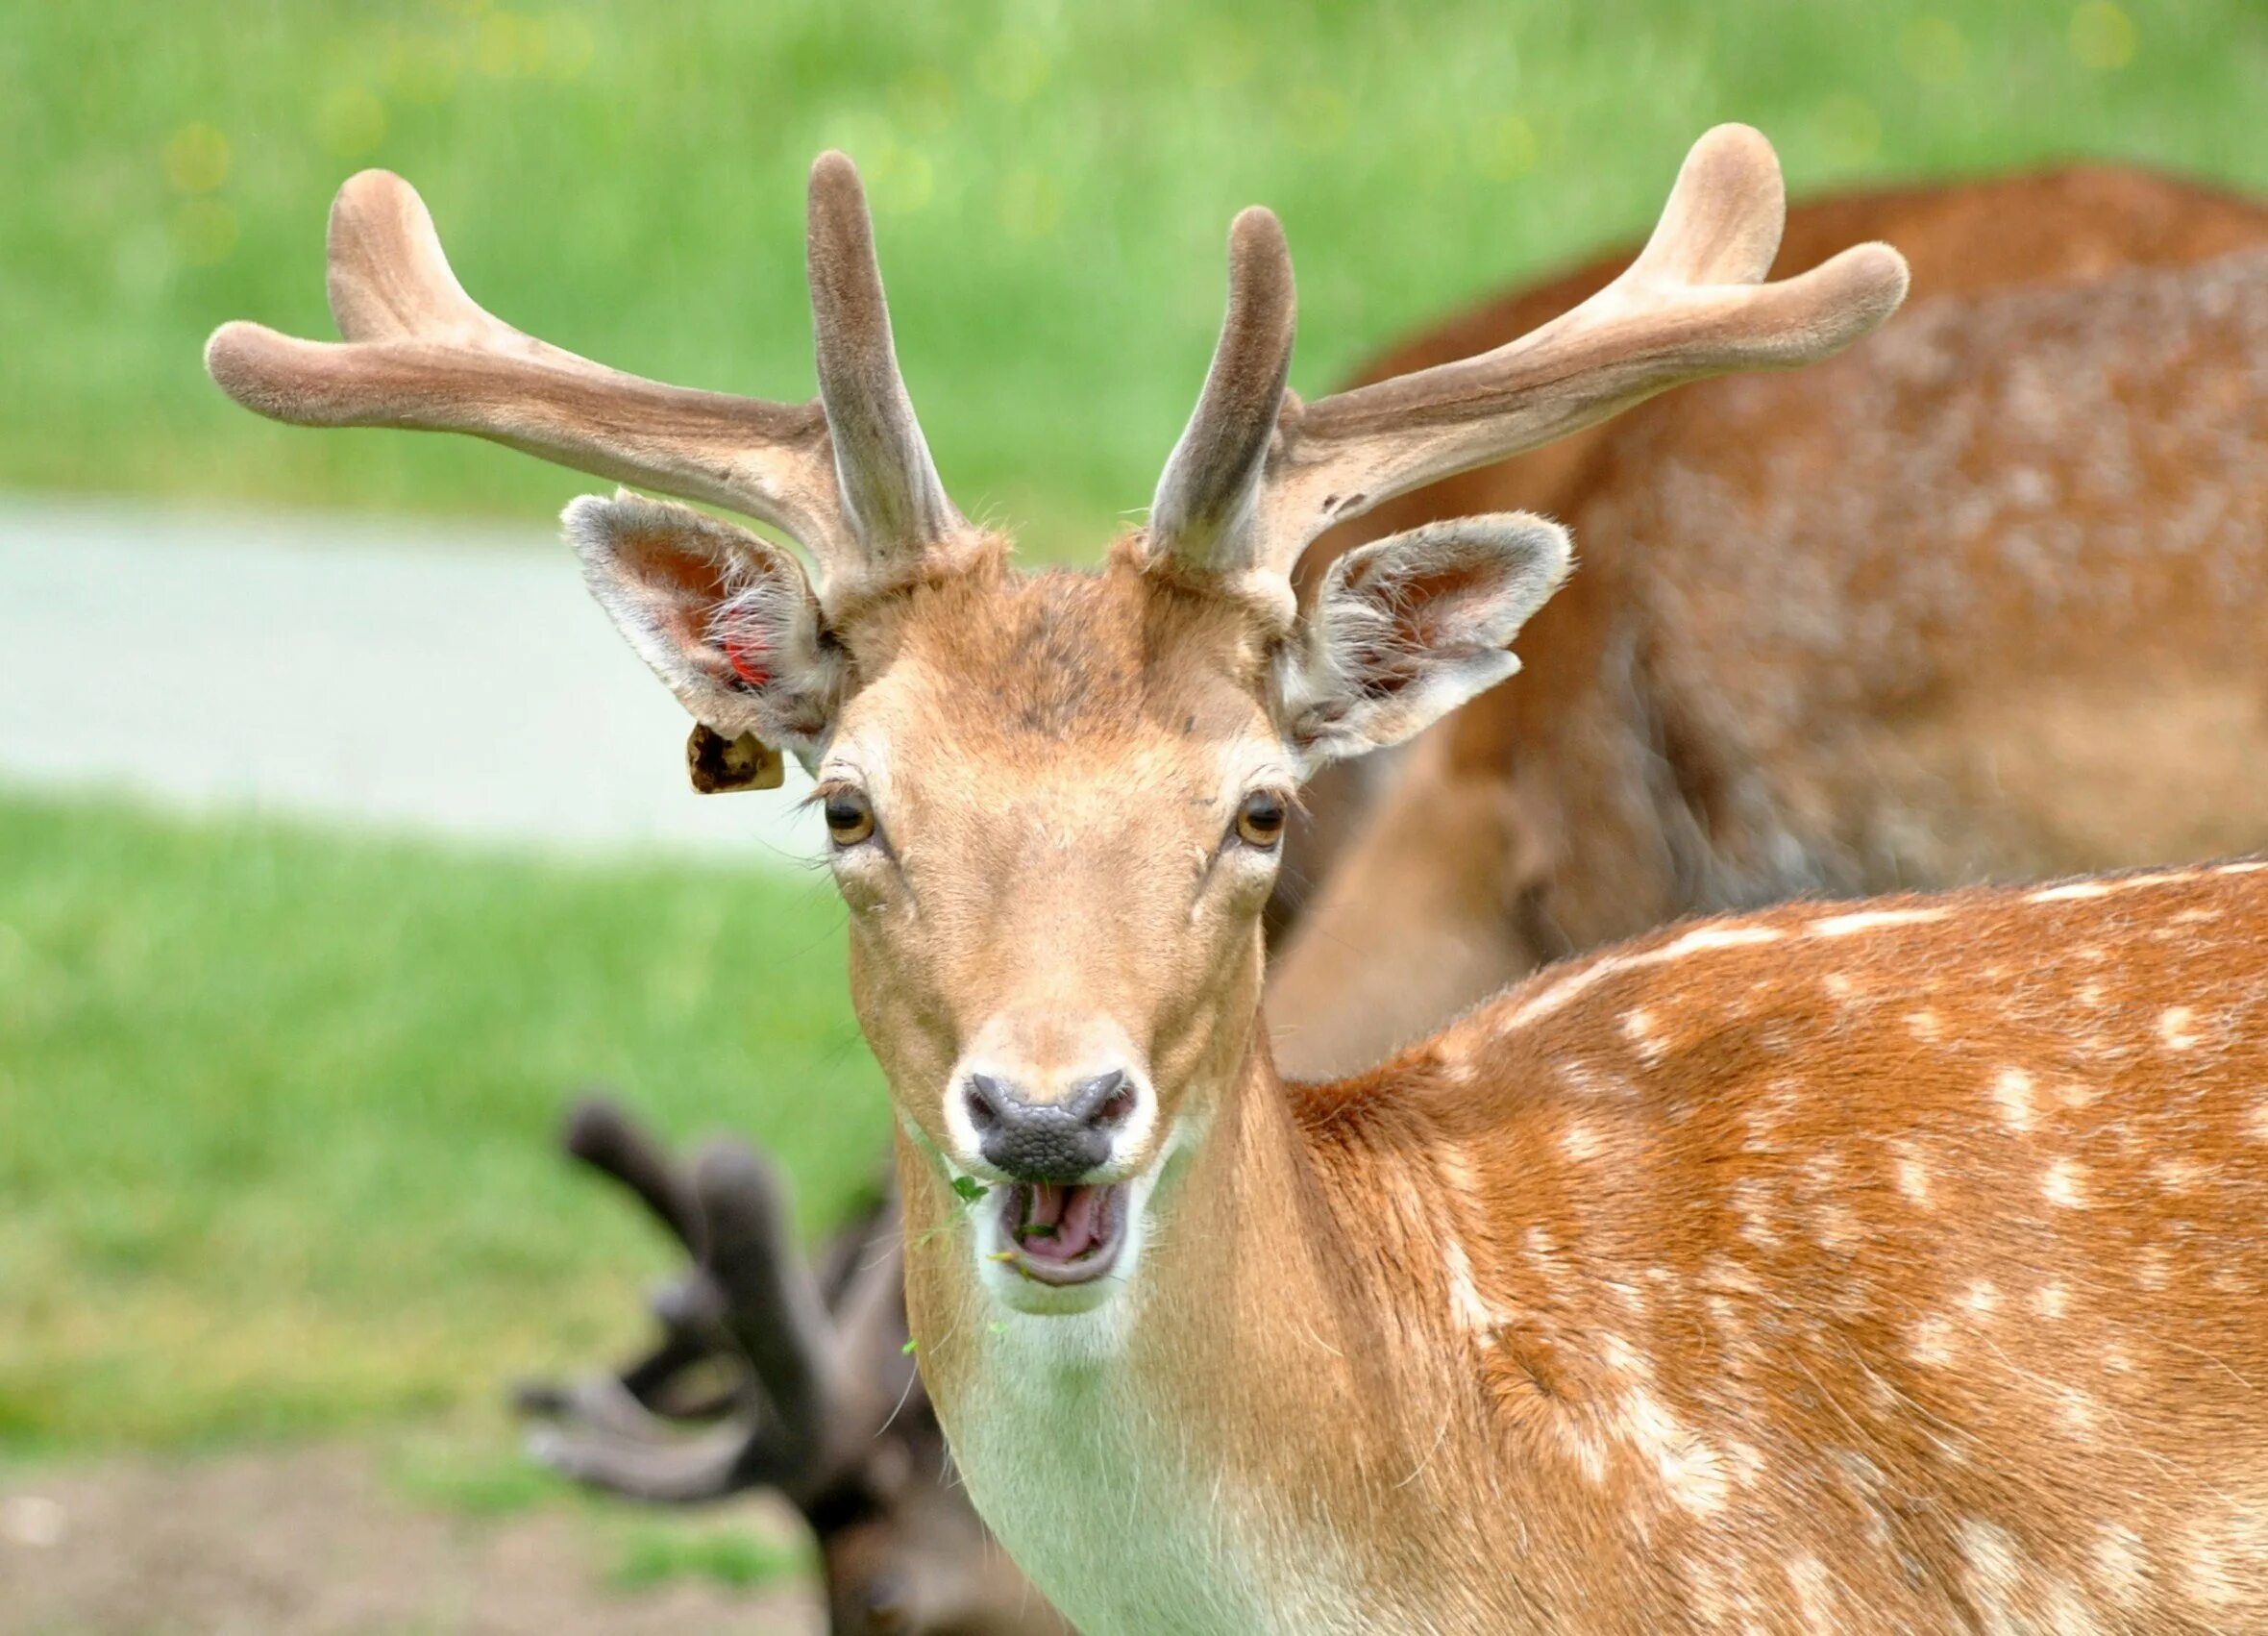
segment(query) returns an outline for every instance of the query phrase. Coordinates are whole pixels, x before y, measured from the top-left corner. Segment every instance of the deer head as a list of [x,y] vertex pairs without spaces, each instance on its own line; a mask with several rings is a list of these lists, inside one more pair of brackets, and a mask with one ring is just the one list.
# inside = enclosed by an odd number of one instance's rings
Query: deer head
[[891,1084],[913,1172],[969,1201],[979,1278],[1005,1306],[1037,1314],[1096,1308],[1138,1282],[1143,1246],[1170,1207],[1155,1192],[1260,1040],[1261,916],[1298,784],[1322,763],[1398,742],[1518,668],[1509,642],[1569,569],[1567,537],[1546,519],[1509,513],[1434,524],[1369,544],[1336,562],[1305,613],[1291,592],[1291,568],[1317,533],[1409,489],[1558,437],[1675,384],[1739,368],[1794,366],[1831,354],[1881,323],[1904,294],[1904,263],[1885,245],[1857,246],[1801,276],[1764,285],[1785,211],[1777,161],[1755,131],[1722,126],[1694,146],[1646,250],[1619,279],[1567,314],[1491,353],[1304,405],[1286,388],[1294,327],[1292,266],[1276,217],[1252,209],[1230,231],[1228,312],[1198,403],[1161,477],[1147,524],[1117,540],[1099,573],[1015,574],[1003,540],[967,522],[946,498],[899,375],[860,185],[847,159],[825,155],[810,177],[808,256],[820,397],[800,407],[685,391],[627,377],[520,335],[476,307],[453,280],[422,206],[398,178],[367,172],[343,188],[331,222],[331,297],[346,344],[315,345],[238,323],[217,333],[207,355],[214,379],[248,408],[296,423],[469,431],[570,465],[742,510],[803,544],[815,575],[781,547],[689,508],[625,493],[571,505],[565,525],[596,596],[700,724],[787,748],[814,773],[847,905],[855,1006]]

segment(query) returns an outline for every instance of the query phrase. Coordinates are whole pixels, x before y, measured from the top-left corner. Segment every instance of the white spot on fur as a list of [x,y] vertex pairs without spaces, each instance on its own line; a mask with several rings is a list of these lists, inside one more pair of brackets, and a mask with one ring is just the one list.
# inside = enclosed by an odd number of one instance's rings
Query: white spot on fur
[[2022,1568],[2012,1539],[2001,1527],[1970,1517],[1960,1523],[1956,1534],[1967,1571],[1968,1588],[1984,1617],[1987,1629],[2023,1629],[2015,1617],[2019,1610],[2012,1604],[2022,1580]]
[[1916,1039],[1925,1043],[1934,1043],[1942,1036],[1941,1019],[1934,1009],[1924,1008],[1908,1014],[1905,1020],[1909,1029]]
[[1563,1450],[1576,1464],[1588,1480],[1594,1484],[1604,1484],[1607,1471],[1603,1440],[1593,1430],[1587,1419],[1569,1415],[1554,1416]]
[[1652,1370],[1650,1361],[1639,1353],[1623,1336],[1610,1332],[1601,1337],[1601,1354],[1608,1367],[1617,1372],[1640,1378],[1651,1377]]
[[1941,1367],[1950,1362],[1953,1354],[1951,1326],[1945,1318],[1933,1316],[1920,1321],[1913,1326],[1910,1343],[1910,1355],[1914,1362],[1925,1367]]
[[1827,1201],[1815,1206],[1812,1213],[1813,1236],[1822,1249],[1834,1253],[1847,1252],[1863,1235],[1863,1229],[1856,1213],[1838,1201]]
[[2195,1187],[2205,1175],[2204,1167],[2186,1157],[2164,1157],[2152,1161],[2149,1174],[2163,1187],[2172,1192],[2186,1192]]
[[1835,1608],[1834,1584],[1828,1570],[1818,1557],[1808,1553],[1800,1553],[1788,1558],[1783,1566],[1802,1612],[1802,1627],[1814,1632],[1838,1628],[1840,1622]]
[[1735,1442],[1727,1446],[1726,1456],[1733,1477],[1744,1487],[1754,1487],[1763,1481],[1767,1468],[1764,1456],[1752,1445],[1741,1442]]
[[2135,1263],[2135,1276],[2137,1283],[2146,1290],[2160,1291],[2166,1287],[2170,1277],[2170,1255],[2163,1247],[2152,1246],[2137,1252]]
[[2147,1588],[2148,1557],[2140,1537],[2131,1528],[2119,1524],[2104,1524],[2099,1531],[2093,1552],[2093,1575],[2105,1595],[2121,1609],[2132,1609],[2140,1603]]
[[1619,1025],[1625,1038],[1643,1059],[1649,1062],[1658,1061],[1665,1051],[1665,1042],[1661,1038],[1658,1021],[1648,1009],[1639,1008],[1624,1014]]
[[2096,880],[2083,880],[2058,885],[2031,893],[2025,898],[2026,903],[2039,904],[2095,899],[2108,896],[2113,888],[2109,883]]
[[1946,918],[1947,910],[1940,908],[1916,908],[1898,910],[1866,910],[1827,917],[1810,923],[1804,930],[1809,936],[1837,937],[1886,928],[1933,923]]
[[1443,1255],[1448,1284],[1451,1312],[1458,1324],[1467,1334],[1484,1339],[1492,1336],[1500,1324],[1491,1307],[1481,1297],[1474,1279],[1468,1256],[1461,1241],[1451,1236],[1445,1242]]
[[2190,1531],[2182,1555],[2183,1579],[2194,1598],[2216,1607],[2232,1607],[2257,1594],[2268,1568],[2268,1518],[2252,1507],[2231,1502],[2223,1507],[2218,1518],[2199,1521]]
[[1741,1234],[1762,1249],[1771,1250],[1779,1247],[1782,1239],[1770,1221],[1770,1196],[1768,1183],[1759,1177],[1749,1177],[1738,1182],[1733,1190],[1733,1205],[1742,1218]]
[[2161,1012],[2157,1020],[2157,1031],[2162,1042],[2168,1050],[2181,1051],[2190,1049],[2198,1043],[2198,1036],[2191,1028],[2196,1015],[2190,1006],[2173,1006]]
[[2051,1203],[2061,1207],[2074,1208],[2084,1207],[2086,1172],[2082,1164],[2069,1158],[2059,1158],[2050,1163],[2044,1170],[2041,1190],[2044,1198]]
[[1615,954],[1599,957],[1535,993],[1497,1025],[1504,1032],[1517,1029],[1557,1011],[1590,987],[1622,971],[1659,965],[1708,951],[1741,947],[1777,941],[1786,934],[1770,927],[1734,925],[1698,927],[1658,949],[1632,954]]
[[2116,893],[2141,888],[2184,882],[2198,878],[2195,870],[2182,870],[2128,877],[2123,879],[2073,881],[2028,894],[2026,901],[2032,903],[2047,903],[2102,898]]
[[1962,1303],[1971,1312],[1980,1317],[1988,1317],[1996,1311],[2001,1301],[1996,1285],[1989,1279],[1979,1279],[1972,1282],[1962,1296]]
[[1460,1143],[1444,1142],[1436,1150],[1437,1161],[1446,1183],[1461,1200],[1469,1202],[1477,1198],[1480,1188],[1478,1176],[1465,1148]]
[[1718,1455],[1709,1445],[1685,1431],[1668,1410],[1642,1386],[1631,1389],[1624,1402],[1621,1428],[1628,1441],[1655,1467],[1670,1498],[1684,1508],[1706,1515],[1722,1509],[1729,1486]]
[[2052,1281],[2043,1285],[2035,1292],[2033,1304],[2034,1312],[2043,1319],[2059,1320],[2064,1317],[2068,1309],[2068,1292],[2066,1286],[2059,1282]]
[[1901,1194],[1917,1206],[1924,1209],[1934,1209],[1930,1169],[1921,1156],[1919,1149],[1911,1142],[1902,1140],[1894,1145],[1893,1170],[1897,1186]]
[[1563,1151],[1570,1161],[1584,1163],[1596,1157],[1601,1150],[1601,1144],[1596,1132],[1587,1123],[1575,1122],[1568,1126],[1563,1136],[1562,1143]]
[[1515,1030],[1556,1011],[1591,986],[1626,967],[1628,958],[1610,954],[1578,969],[1533,995],[1502,1021],[1503,1031]]
[[1821,982],[1830,996],[1839,1001],[1847,1001],[1856,993],[1856,984],[1848,975],[1839,972],[1828,974]]
[[1781,940],[1786,934],[1770,926],[1703,926],[1688,932],[1673,942],[1641,957],[1649,963],[1664,963],[1693,954],[1714,950],[1766,944]]
[[2009,1067],[2000,1071],[1993,1082],[1992,1095],[2001,1111],[2002,1122],[2018,1132],[2027,1132],[2033,1128],[2033,1098],[2034,1080],[2030,1074],[2019,1068]]

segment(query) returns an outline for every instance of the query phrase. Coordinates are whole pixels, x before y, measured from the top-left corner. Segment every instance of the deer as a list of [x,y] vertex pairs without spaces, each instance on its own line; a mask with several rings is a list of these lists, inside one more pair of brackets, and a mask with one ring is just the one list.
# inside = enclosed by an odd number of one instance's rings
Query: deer
[[[1706,382],[1527,455],[1402,496],[1319,541],[1299,567],[1311,588],[1339,552],[1436,519],[1520,505],[1559,518],[1582,544],[1585,571],[1525,632],[1526,681],[1489,696],[1410,747],[1406,767],[1373,790],[1360,762],[1340,763],[1307,791],[1298,873],[1279,894],[1269,1007],[1281,1067],[1319,1078],[1367,1067],[1539,966],[1676,920],[1820,891],[1845,895],[2143,866],[2268,847],[2268,736],[2258,632],[2268,591],[2268,207],[2168,176],[2089,165],[2049,173],[1822,198],[1791,209],[1777,264],[1792,270],[1858,238],[1892,238],[1910,261],[1914,293],[1882,336],[1812,370]],[[1393,349],[1354,382],[1391,379],[1498,346],[1587,299],[1633,259],[1626,251],[1497,300]]]
[[659,1340],[625,1367],[566,1381],[530,1381],[514,1394],[536,1462],[588,1487],[646,1503],[689,1507],[754,1489],[778,1493],[796,1506],[816,1538],[833,1636],[1058,1636],[1068,1628],[994,1544],[958,1485],[908,1347],[896,1205],[886,1192],[852,1216],[812,1263],[797,1248],[776,1165],[748,1144],[717,1138],[688,1162],[676,1158],[609,1096],[591,1091],[573,1106],[560,1135],[567,1155],[628,1191],[687,1253],[688,1268],[651,1298]]
[[[1526,741],[1489,696],[1418,739],[1386,806],[1357,781],[1387,756],[1332,764],[1307,787],[1286,844],[1319,886],[1304,925],[1281,876],[1270,914],[1295,927],[1271,967],[1267,1011],[1280,1069],[1316,1076],[1365,1066],[1551,958],[1574,954],[1566,922],[1546,916],[1543,872],[1506,879],[1513,860],[1536,856],[1506,825],[1521,815],[1510,787],[1548,770],[1550,786],[1582,788],[1582,763],[1558,771],[1555,740]],[[1792,387],[1842,378],[1827,408],[1891,390],[1927,393],[1895,418],[1927,455],[1922,429],[1948,421],[1990,425],[1974,402],[2007,370],[2024,324],[1994,329],[1963,316],[1978,333],[1952,351],[1957,368],[1915,372],[1895,358],[1897,331],[1805,373],[1692,385],[1541,449],[1412,494],[1322,537],[1300,560],[1294,582],[1311,589],[1339,550],[1438,517],[1522,503],[1568,524],[1590,562],[1662,539],[1665,564],[1683,561],[1677,531],[1692,525],[1685,508],[1642,498],[1657,468],[1760,504],[1806,507],[1812,487],[1744,483],[1744,470],[1786,441],[1837,435],[1827,458],[1847,496],[1863,469],[1885,491],[1870,508],[1878,519],[1900,487],[1935,498],[1874,419],[1823,418],[1775,399]],[[1895,239],[1914,280],[1901,324],[1953,306],[1967,311],[2026,285],[2071,284],[2104,309],[2097,342],[2112,337],[2137,270],[2195,268],[2268,241],[2268,211],[2256,202],[2151,171],[2091,165],[2004,178],[1826,195],[1789,204],[1775,268],[1792,272],[1857,239]],[[874,1526],[896,1568],[880,1605],[968,1606],[964,1546],[982,1526],[945,1463],[922,1460],[920,1492],[898,1491]],[[1357,386],[1489,350],[1576,306],[1635,259],[1635,245],[1510,293],[1397,345],[1346,384]],[[2043,850],[2004,859],[2002,869],[2033,876],[2143,861],[2119,853],[2141,832],[2158,852],[2239,847],[2253,835],[2168,832],[2128,819],[2072,842],[2046,835]],[[536,1446],[547,1461],[562,1443],[617,1446],[620,1394],[611,1377],[533,1399],[558,1422]],[[1668,917],[1736,905],[1649,895],[1620,922],[1584,924],[1587,944],[1649,930]],[[1017,1629],[1036,1595],[1001,1572],[969,1628]],[[2050,407],[2101,436],[2107,408],[2143,432],[2155,411],[2127,392],[2108,404],[2056,397]],[[868,1599],[821,1532],[838,1630]],[[1910,508],[1890,536],[1926,562],[1948,519]],[[2093,499],[2070,483],[2045,496],[2058,523],[2083,530],[2106,520]],[[1745,516],[1739,529],[1714,523],[1752,555],[1765,542],[1812,545],[1798,518],[1768,531]],[[704,1326],[686,1351],[660,1351],[622,1374],[621,1384],[648,1401],[644,1371],[660,1357],[708,1359],[721,1342]],[[1406,847],[1418,813],[1432,831],[1466,821],[1479,828],[1464,842]],[[656,1302],[669,1340],[684,1342],[681,1285]],[[894,1226],[870,1251],[878,1277],[900,1278]],[[1583,862],[1607,892],[1626,879],[1619,852]],[[898,1418],[940,1438],[918,1388]],[[2211,300],[2218,277],[2182,279],[2183,303]],[[2196,816],[2211,824],[2233,790],[2219,785]],[[599,1486],[651,1499],[633,1471]],[[1553,686],[1553,668],[1530,664],[1523,689]],[[1527,630],[1528,651],[1560,611],[1556,601]],[[1576,824],[1560,830],[1560,846],[1581,848],[1592,831]],[[1649,528],[1625,545],[1621,530],[1641,506]],[[839,1256],[869,1225],[861,1217],[828,1252]],[[2062,776],[2075,788],[2091,768],[2068,756]],[[649,1428],[640,1445],[676,1448],[665,1428]],[[1936,661],[1948,677],[1965,675],[1964,656]],[[900,1368],[894,1342],[875,1361]],[[2240,512],[2222,526],[2238,544]],[[1720,434],[1730,413],[1741,434]]]
[[820,395],[805,407],[685,392],[616,374],[508,330],[463,295],[406,184],[364,176],[333,209],[331,280],[341,344],[224,326],[207,366],[236,401],[290,423],[450,429],[743,513],[801,542],[815,562],[700,510],[629,493],[575,502],[564,525],[596,595],[702,729],[785,749],[812,767],[847,914],[850,997],[895,1109],[909,1323],[925,1386],[978,1510],[1041,1591],[1084,1631],[2231,1628],[2268,1619],[2268,1458],[2252,1380],[2268,1357],[2261,1282],[2264,862],[1764,908],[1679,925],[1536,975],[1364,1075],[1314,1083],[1277,1074],[1262,1011],[1263,921],[1298,785],[1321,764],[1399,743],[1517,669],[1510,644],[1568,574],[1565,532],[1521,512],[1441,519],[1345,553],[1302,610],[1291,570],[1324,528],[1705,375],[1816,361],[1880,326],[1906,291],[1897,253],[1869,243],[1767,283],[1785,207],[1776,159],[1759,133],[1720,126],[1689,152],[1648,245],[1628,270],[1567,314],[1487,354],[1306,403],[1287,392],[1295,296],[1281,224],[1257,208],[1231,226],[1227,310],[1207,377],[1149,508],[1095,570],[1026,573],[947,499],[897,365],[866,208],[848,159],[813,167],[807,247]]

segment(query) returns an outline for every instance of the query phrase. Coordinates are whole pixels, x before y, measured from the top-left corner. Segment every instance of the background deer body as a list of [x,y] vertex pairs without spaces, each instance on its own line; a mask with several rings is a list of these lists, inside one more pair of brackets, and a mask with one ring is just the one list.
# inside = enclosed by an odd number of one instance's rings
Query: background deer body
[[[862,199],[839,155],[814,167],[809,242],[821,403],[801,409],[672,392],[541,346],[479,311],[454,284],[414,195],[383,177],[350,184],[333,217],[333,300],[350,343],[328,349],[236,326],[215,335],[210,366],[238,398],[284,419],[448,427],[738,506],[801,537],[822,570],[701,513],[627,495],[572,506],[567,527],[599,599],[703,726],[788,746],[814,766],[850,922],[852,995],[899,1114],[911,1320],[931,1394],[980,1506],[1048,1596],[1088,1630],[1812,1627],[1835,1605],[1891,1625],[2245,1619],[2256,1589],[2259,1465],[2247,1373],[2261,1351],[2253,1251],[2260,890],[2251,866],[2024,892],[1784,911],[1688,929],[1537,980],[1369,1077],[1316,1088],[1278,1083],[1260,1019],[1261,929],[1294,786],[1322,763],[1399,742],[1516,669],[1508,643],[1567,572],[1565,533],[1518,513],[1421,525],[1342,557],[1301,612],[1289,573],[1316,534],[1394,496],[1597,422],[1668,384],[1829,356],[1882,322],[1905,290],[1897,256],[1863,245],[1775,284],[1779,173],[1757,134],[1724,127],[1694,146],[1645,252],[1577,310],[1486,355],[1304,405],[1284,391],[1294,327],[1290,260],[1272,216],[1248,211],[1231,232],[1229,317],[1151,511],[1098,574],[1023,576],[946,500],[897,373]],[[1940,1294],[1977,1310],[2105,1311],[2057,1372],[1945,1367],[1968,1341]],[[2095,1340],[2098,1359],[2185,1359],[2134,1398],[2076,1372]],[[2135,1418],[2120,1451],[2038,1424],[2043,1390],[2075,1426]],[[2080,1507],[2132,1477],[2084,1576]]]
[[[1570,525],[1584,569],[1523,635],[1526,682],[1492,693],[1432,733],[1362,819],[1352,768],[1336,769],[1314,802],[1323,843],[1345,841],[1278,959],[1270,1007],[1288,1072],[1353,1072],[1542,962],[1678,918],[1817,891],[1850,894],[2211,856],[2268,845],[2268,682],[2259,634],[2268,607],[2268,210],[2160,176],[2091,171],[1821,201],[1793,211],[1780,263],[1798,267],[1857,237],[1892,238],[1913,264],[1916,299],[1874,343],[1810,371],[1708,382],[1552,446],[1393,501],[1343,534],[1347,541],[1509,503],[1534,507]],[[1390,378],[1502,342],[1584,298],[1625,261],[1621,257],[1488,308],[1390,356],[1373,373]]]

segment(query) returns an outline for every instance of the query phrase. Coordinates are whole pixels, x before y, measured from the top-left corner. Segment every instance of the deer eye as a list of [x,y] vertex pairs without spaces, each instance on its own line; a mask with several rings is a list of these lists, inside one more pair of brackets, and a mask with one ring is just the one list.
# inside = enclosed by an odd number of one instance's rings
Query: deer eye
[[827,794],[824,804],[824,817],[832,842],[839,848],[849,848],[864,842],[874,834],[875,827],[875,817],[870,804],[864,794],[854,789],[838,789]]
[[1254,791],[1245,797],[1238,810],[1235,827],[1238,837],[1249,846],[1264,850],[1271,850],[1279,844],[1288,816],[1287,804],[1282,796],[1272,791]]

